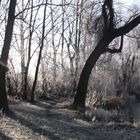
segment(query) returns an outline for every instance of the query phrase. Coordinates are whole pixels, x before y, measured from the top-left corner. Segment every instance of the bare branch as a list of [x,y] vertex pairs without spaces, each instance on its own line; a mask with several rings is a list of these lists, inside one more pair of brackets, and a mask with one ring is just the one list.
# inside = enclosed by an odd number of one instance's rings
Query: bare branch
[[46,5],[59,6],[65,6],[70,5],[70,3],[62,4],[57,4],[45,3],[41,3],[43,4],[34,5],[36,6],[26,8],[21,11],[17,14],[15,15],[15,19],[17,17],[23,12],[32,8],[34,9],[35,8],[40,7]]
[[114,29],[114,33],[112,34],[114,34],[114,38],[120,36],[125,35],[126,34],[134,28],[139,24],[140,24],[140,15],[138,16],[127,24],[117,29]]

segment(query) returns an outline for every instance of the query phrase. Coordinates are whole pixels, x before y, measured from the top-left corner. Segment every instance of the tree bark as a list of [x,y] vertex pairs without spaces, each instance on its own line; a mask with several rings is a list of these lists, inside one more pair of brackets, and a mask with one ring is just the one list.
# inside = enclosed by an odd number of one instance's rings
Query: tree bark
[[[6,113],[9,111],[7,97],[5,84],[6,82],[5,78],[7,69],[7,64],[9,53],[10,47],[12,36],[14,23],[15,17],[15,11],[16,1],[18,0],[10,0],[9,11],[8,15],[8,19],[7,23],[5,36],[4,40],[4,44],[2,50],[2,52],[0,60],[2,64],[0,64],[0,110],[1,108],[3,112]],[[5,65],[2,65],[3,64]]]
[[87,60],[80,76],[80,79],[78,84],[77,91],[74,102],[73,104],[75,108],[80,107],[84,108],[85,106],[86,95],[88,83],[89,79],[92,69],[96,63],[100,56],[100,55],[104,53],[106,49],[106,46],[114,39],[111,36],[107,35],[108,36],[104,36],[97,45],[95,49],[91,54]]
[[6,92],[5,83],[6,83],[5,79],[6,71],[4,67],[2,66],[0,66],[0,109],[2,109],[2,112],[5,113],[9,111],[8,104],[7,96]]

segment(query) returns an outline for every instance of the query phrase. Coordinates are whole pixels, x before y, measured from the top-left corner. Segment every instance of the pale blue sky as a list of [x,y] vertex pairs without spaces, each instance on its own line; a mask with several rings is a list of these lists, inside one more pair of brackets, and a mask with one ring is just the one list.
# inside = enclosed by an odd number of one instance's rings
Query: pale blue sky
[[120,1],[130,5],[133,4],[135,4],[140,5],[140,0],[120,0]]

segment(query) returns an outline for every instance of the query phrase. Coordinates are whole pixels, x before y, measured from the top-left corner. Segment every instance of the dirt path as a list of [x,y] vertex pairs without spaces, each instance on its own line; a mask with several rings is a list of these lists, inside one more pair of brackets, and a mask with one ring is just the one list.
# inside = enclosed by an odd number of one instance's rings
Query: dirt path
[[44,101],[38,102],[34,105],[32,105],[28,103],[21,103],[10,105],[11,110],[15,111],[14,112],[10,117],[1,117],[0,124],[0,140],[105,140],[103,139],[110,140],[140,140],[140,129],[126,127],[106,126],[99,124],[92,124],[82,120],[76,117],[77,116],[77,112],[68,109],[63,106],[66,102],[61,103],[55,102],[57,101],[47,100],[49,101]]

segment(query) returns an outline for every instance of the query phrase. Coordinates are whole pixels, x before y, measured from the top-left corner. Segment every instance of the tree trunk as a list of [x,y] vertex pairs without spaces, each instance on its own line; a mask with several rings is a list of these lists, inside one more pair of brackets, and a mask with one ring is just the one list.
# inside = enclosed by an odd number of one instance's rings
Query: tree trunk
[[[9,8],[8,19],[6,29],[4,43],[2,50],[2,52],[0,60],[1,61],[0,68],[0,110],[1,108],[3,112],[6,113],[8,112],[9,108],[8,109],[8,104],[6,90],[5,84],[6,82],[5,78],[6,74],[7,64],[9,53],[10,47],[12,36],[13,29],[15,17],[13,16],[15,16],[15,12],[16,0],[11,0],[10,3]],[[3,64],[5,65],[2,65]]]
[[75,106],[73,107],[85,107],[86,94],[87,90],[88,83],[90,74],[92,70],[92,69],[96,63],[99,58],[101,54],[107,51],[111,53],[117,53],[121,52],[122,47],[121,45],[120,49],[109,49],[108,46],[109,44],[114,38],[125,35],[127,33],[137,26],[140,22],[140,15],[139,15],[128,23],[123,26],[116,29],[114,27],[114,13],[113,4],[113,0],[105,0],[103,5],[102,8],[102,14],[104,23],[103,32],[103,36],[102,38],[97,45],[95,49],[91,54],[87,60],[81,74],[80,79],[78,85],[77,91],[73,105]]
[[6,91],[5,84],[6,83],[5,79],[6,71],[4,67],[0,65],[0,110],[1,108],[4,113],[8,112],[9,108],[8,109],[8,104]]
[[64,4],[65,6],[65,2],[66,1],[62,0],[62,33],[61,34],[62,38],[62,42],[61,40],[62,44],[61,47],[62,45],[61,54],[61,60],[62,74],[62,79],[64,82],[65,72],[64,59],[64,39],[65,25],[65,9]]
[[46,0],[46,4],[44,10],[43,24],[42,29],[42,33],[41,44],[39,53],[37,65],[35,73],[35,78],[33,84],[31,95],[31,101],[33,104],[34,100],[34,94],[36,86],[38,75],[39,68],[42,54],[42,52],[44,45],[44,41],[45,27],[45,22],[46,14],[47,0]]
[[67,45],[67,49],[69,58],[70,66],[70,75],[73,79],[74,73],[74,66],[73,62],[74,56],[71,55],[70,46],[70,40],[69,43]]
[[75,108],[80,107],[85,108],[85,105],[86,95],[88,83],[91,71],[92,71],[92,69],[96,63],[100,56],[100,55],[104,53],[107,46],[112,40],[112,38],[108,36],[109,37],[103,37],[98,44],[95,49],[91,54],[87,60],[82,71],[78,85],[77,90],[77,91],[74,102],[73,104]]
[[26,67],[25,67],[24,80],[24,85],[23,92],[22,99],[26,101],[27,99],[27,94],[28,80],[28,72],[30,60],[29,59]]
[[28,74],[31,58],[31,51],[32,39],[34,28],[34,24],[32,23],[33,21],[33,0],[31,0],[31,12],[30,17],[29,32],[29,40],[28,53],[28,57],[27,64],[25,68],[24,79],[24,89],[22,97],[22,99],[26,101],[27,99],[28,85]]
[[[23,20],[21,20],[20,23],[20,48],[21,62],[21,92],[23,96],[24,88],[24,82],[25,68],[25,57],[24,42],[24,33],[23,28],[24,30],[24,25]],[[24,8],[24,0],[22,0],[21,5],[23,11]],[[24,12],[22,12],[21,15],[21,19],[25,19],[24,18]]]
[[[57,49],[55,43],[55,36],[54,23],[54,15],[53,11],[54,13],[53,8],[51,5],[51,25],[52,31],[51,38],[52,36],[52,40],[51,44],[52,42],[53,54],[53,86],[55,86],[56,82],[56,66],[57,60],[56,62],[57,58]],[[51,4],[52,4],[52,0],[51,0]]]

